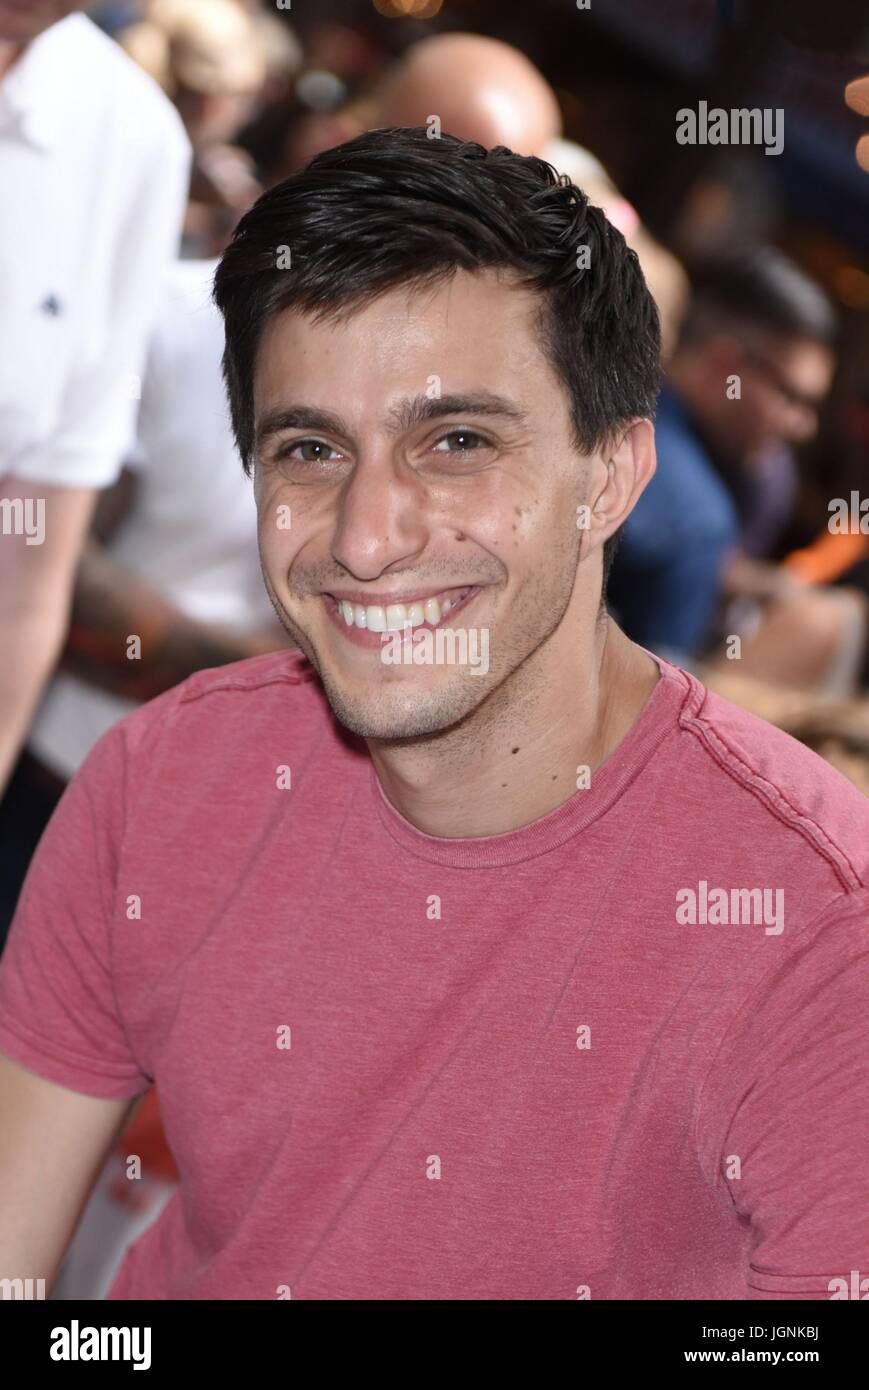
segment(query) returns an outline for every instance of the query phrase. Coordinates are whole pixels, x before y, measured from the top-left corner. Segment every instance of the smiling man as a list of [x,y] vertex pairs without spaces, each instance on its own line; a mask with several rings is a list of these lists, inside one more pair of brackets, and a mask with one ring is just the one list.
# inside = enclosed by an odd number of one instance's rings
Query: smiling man
[[[659,677],[654,661],[598,617],[602,546],[654,470],[651,424],[657,369],[656,316],[632,256],[618,247],[639,305],[636,342],[621,349],[626,393],[633,391],[633,408],[600,404],[614,433],[606,447],[584,455],[574,436],[570,399],[536,337],[539,292],[510,283],[507,268],[487,265],[483,247],[479,269],[460,268],[427,284],[405,278],[370,301],[371,281],[348,316],[358,270],[348,266],[346,299],[336,314],[284,309],[262,326],[253,391],[255,475],[264,575],[274,605],[321,678],[330,703],[343,726],[367,739],[382,786],[393,800],[403,786],[422,829],[450,838],[511,830],[563,803],[577,761],[600,762],[632,724]],[[487,634],[492,661],[484,683],[471,667],[385,661],[394,632],[407,644],[448,623],[450,628]],[[243,311],[252,270],[241,231],[236,258],[224,261],[218,291],[229,322]],[[475,791],[462,808],[440,802],[449,763]],[[406,277],[428,269],[411,235],[394,255]],[[596,694],[617,669],[621,699],[602,711]],[[589,221],[601,258],[617,235],[598,217]],[[290,270],[274,275],[270,295],[294,294],[297,277]],[[249,370],[245,342],[229,360],[230,379]],[[569,244],[555,276],[580,280]],[[247,447],[246,396],[235,401],[237,431]],[[426,227],[432,257],[454,232]],[[271,232],[279,236],[288,209],[275,199]],[[501,794],[521,781],[526,789],[521,803]],[[602,317],[594,357],[612,332]],[[574,195],[555,189],[556,207]],[[477,174],[468,163],[469,200]],[[358,231],[347,223],[349,253]]]
[[[599,211],[541,160],[396,128],[359,136],[267,194],[244,219],[217,272],[216,296],[227,323],[226,373],[239,449],[255,480],[263,572],[275,609],[301,648],[198,674],[121,722],[101,740],[66,793],[33,861],[0,975],[0,1276],[52,1277],[104,1152],[136,1097],[154,1079],[181,1188],[125,1259],[110,1296],[121,1299],[825,1299],[866,1259],[867,1231],[867,889],[869,812],[858,793],[812,753],[627,641],[600,604],[606,554],[655,467],[651,419],[658,380],[657,318],[634,255]],[[488,666],[415,658],[420,637],[475,632],[488,635]],[[767,932],[762,906],[770,900],[782,930]],[[382,659],[396,642],[412,661]]]

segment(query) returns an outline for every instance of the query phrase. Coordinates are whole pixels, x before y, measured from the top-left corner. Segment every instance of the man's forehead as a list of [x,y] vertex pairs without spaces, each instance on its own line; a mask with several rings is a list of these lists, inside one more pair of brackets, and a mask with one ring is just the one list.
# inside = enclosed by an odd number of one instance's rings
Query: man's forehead
[[[256,359],[254,391],[259,430],[264,416],[298,399],[328,409],[335,404],[335,378],[340,376],[345,406],[362,397],[389,431],[401,419],[406,430],[421,419],[417,395],[456,398],[456,408],[470,411],[472,399],[483,413],[526,420],[532,406],[530,380],[533,375],[539,391],[541,371],[550,372],[537,329],[538,296],[521,288],[499,284],[492,274],[462,272],[465,279],[425,286],[403,284],[384,292],[362,306],[325,315],[291,306],[276,313],[263,330]],[[430,414],[447,414],[445,407]]]
[[[515,329],[527,329],[528,337],[532,336],[541,305],[540,295],[520,283],[513,271],[488,267],[472,271],[460,269],[451,273],[405,281],[378,291],[366,292],[342,302],[311,307],[291,304],[275,313],[264,327],[262,336],[327,339],[364,333],[371,321],[383,321],[440,334],[463,336],[477,321],[482,338],[494,320],[509,321]],[[478,317],[484,309],[485,319]]]

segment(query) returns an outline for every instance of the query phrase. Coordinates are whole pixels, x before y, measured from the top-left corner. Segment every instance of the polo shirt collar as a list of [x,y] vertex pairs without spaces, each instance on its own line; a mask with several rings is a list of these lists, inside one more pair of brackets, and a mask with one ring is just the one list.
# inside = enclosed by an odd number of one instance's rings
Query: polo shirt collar
[[0,135],[13,133],[39,150],[50,152],[61,135],[64,123],[68,118],[69,85],[63,57],[65,46],[65,31],[72,21],[80,20],[79,15],[70,15],[47,29],[28,44],[17,60],[0,81]]

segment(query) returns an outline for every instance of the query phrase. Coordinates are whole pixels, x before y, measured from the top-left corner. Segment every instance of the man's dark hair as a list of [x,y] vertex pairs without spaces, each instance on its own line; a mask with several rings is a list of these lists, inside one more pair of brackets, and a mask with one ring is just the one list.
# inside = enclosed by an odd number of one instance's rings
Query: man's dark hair
[[[659,383],[660,332],[657,309],[647,288],[635,253],[585,194],[543,160],[445,135],[431,140],[423,127],[374,130],[316,156],[304,169],[265,193],[241,220],[216,272],[214,295],[227,327],[224,367],[234,430],[245,470],[249,472],[254,448],[253,381],[257,349],[266,323],[289,306],[320,320],[339,319],[401,284],[432,285],[459,270],[502,269],[516,273],[516,284],[541,292],[539,327],[543,348],[569,391],[575,446],[587,454],[608,444],[622,424],[636,418],[653,418]],[[613,536],[604,547],[604,584],[615,547]],[[280,248],[289,249],[291,269],[282,269]]]
[[832,347],[837,333],[836,313],[823,290],[782,252],[768,244],[733,248],[701,259],[690,269],[692,292],[691,304],[682,327],[680,346],[692,346],[721,331],[738,332],[740,328],[757,328],[787,340],[806,339]]

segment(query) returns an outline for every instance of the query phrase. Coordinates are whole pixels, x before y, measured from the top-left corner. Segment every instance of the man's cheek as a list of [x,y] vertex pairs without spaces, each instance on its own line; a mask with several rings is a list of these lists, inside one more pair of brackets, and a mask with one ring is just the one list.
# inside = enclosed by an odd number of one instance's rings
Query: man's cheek
[[290,539],[290,533],[281,534],[276,527],[274,517],[269,516],[261,521],[259,528],[259,549],[261,561],[267,573],[273,581],[278,582],[283,579],[291,565],[293,544]]
[[286,488],[280,487],[258,485],[255,490],[260,545],[272,550],[274,543],[285,544],[293,535],[298,535],[300,519],[298,507]]
[[271,572],[284,576],[291,570],[297,549],[297,545],[286,537],[280,537],[270,533],[267,537],[261,538],[260,549],[265,562]]

